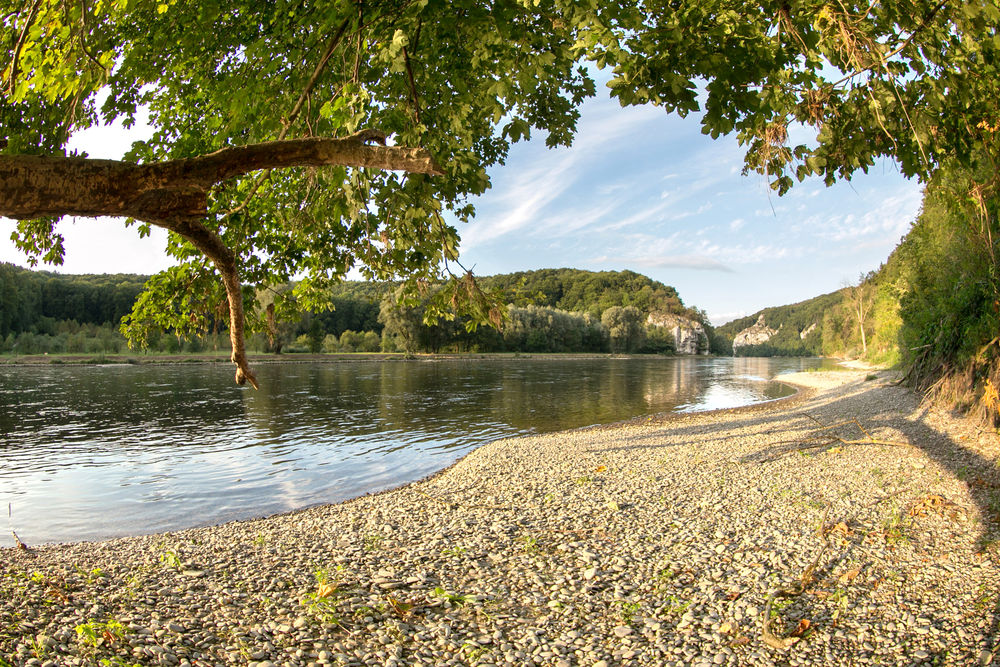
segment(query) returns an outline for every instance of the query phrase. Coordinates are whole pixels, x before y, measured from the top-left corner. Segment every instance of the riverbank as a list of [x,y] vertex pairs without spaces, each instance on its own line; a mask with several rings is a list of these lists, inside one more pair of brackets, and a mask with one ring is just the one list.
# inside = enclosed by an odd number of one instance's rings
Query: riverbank
[[[1000,508],[997,435],[921,406],[914,394],[891,384],[885,374],[838,370],[782,376],[807,388],[795,399],[751,408],[505,440],[481,447],[437,476],[389,492],[265,519],[108,542],[0,550],[0,653],[12,664],[170,664],[512,665],[881,664],[984,664],[993,658],[1000,615],[996,515]],[[807,586],[772,602],[774,642],[792,645],[778,650],[764,641],[761,628],[771,591],[793,592],[807,570]]]
[[[515,352],[421,353],[413,354],[382,352],[360,352],[356,353],[325,353],[249,354],[250,366],[280,364],[301,364],[367,361],[438,360],[453,360],[596,359],[638,357],[653,357],[662,355],[632,355],[605,353],[520,353]],[[0,365],[105,365],[110,364],[133,365],[182,364],[232,364],[228,353],[208,352],[187,354],[82,354],[0,355]],[[704,358],[704,355],[673,355],[668,358]]]

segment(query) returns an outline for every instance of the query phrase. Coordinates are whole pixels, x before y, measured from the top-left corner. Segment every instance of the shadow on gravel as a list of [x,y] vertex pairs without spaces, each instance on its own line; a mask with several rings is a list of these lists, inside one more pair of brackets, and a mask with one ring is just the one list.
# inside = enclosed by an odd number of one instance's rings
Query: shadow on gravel
[[[629,437],[622,446],[603,448],[599,451],[619,451],[637,449],[672,449],[686,444],[684,436],[709,436],[717,443],[754,437],[778,442],[740,457],[740,462],[746,464],[762,464],[806,451],[815,454],[833,448],[894,448],[888,444],[872,444],[856,423],[845,423],[854,420],[877,439],[880,429],[889,428],[898,431],[890,439],[919,449],[968,487],[969,494],[983,518],[977,537],[979,549],[985,552],[1000,547],[1000,451],[979,443],[979,429],[970,424],[968,431],[953,438],[927,424],[929,408],[918,404],[918,399],[908,390],[892,384],[859,381],[845,386],[847,394],[839,398],[801,401],[797,404],[745,413],[728,413],[717,423],[676,424],[669,434],[678,441],[664,443],[662,431]],[[991,638],[1000,633],[1000,598],[991,609],[982,612],[991,616]],[[837,436],[824,444],[814,436],[819,432]],[[902,408],[880,411],[880,406],[898,406]],[[824,432],[819,429],[840,423]],[[909,446],[901,445],[901,451],[909,451]]]
[[[969,487],[970,494],[985,520],[978,538],[980,546],[984,549],[1000,541],[1000,451],[986,452],[977,443],[954,439],[926,424],[928,407],[918,407],[917,398],[908,390],[894,385],[860,381],[847,385],[849,393],[840,398],[812,403],[807,400],[791,406],[774,406],[769,409],[748,410],[726,414],[718,423],[667,426],[676,442],[664,443],[661,431],[627,437],[621,445],[591,450],[597,452],[626,451],[636,449],[669,449],[685,445],[684,436],[710,436],[717,443],[742,440],[750,433],[755,437],[778,436],[782,441],[740,457],[740,463],[763,463],[805,451],[817,453],[836,447],[886,448],[892,445],[870,443],[856,424],[843,422],[854,419],[867,431],[873,434],[882,428],[892,428],[903,434],[891,438],[920,449]],[[846,444],[832,438],[826,444],[815,444],[816,433],[828,433],[852,444]],[[900,411],[879,412],[879,405],[898,405],[902,402],[905,407]],[[826,432],[820,429],[840,423]]]

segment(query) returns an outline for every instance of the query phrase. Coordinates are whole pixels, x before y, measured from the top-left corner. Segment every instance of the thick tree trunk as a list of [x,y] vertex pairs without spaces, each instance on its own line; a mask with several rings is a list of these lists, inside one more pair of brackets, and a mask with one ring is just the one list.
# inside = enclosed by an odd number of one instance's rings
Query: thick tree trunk
[[67,215],[88,216],[122,216],[158,224],[170,221],[203,219],[207,214],[207,193],[214,185],[229,178],[265,169],[305,166],[343,165],[437,175],[442,172],[425,149],[378,145],[368,145],[368,141],[384,141],[384,135],[376,131],[364,131],[340,140],[319,138],[279,141],[223,149],[203,156],[142,165],[113,160],[0,154],[0,216],[21,219]]

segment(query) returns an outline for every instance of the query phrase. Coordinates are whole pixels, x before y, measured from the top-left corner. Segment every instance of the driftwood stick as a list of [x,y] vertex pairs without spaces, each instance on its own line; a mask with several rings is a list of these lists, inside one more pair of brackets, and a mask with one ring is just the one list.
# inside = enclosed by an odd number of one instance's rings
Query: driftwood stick
[[13,527],[12,518],[12,503],[8,503],[8,517],[10,530],[13,537],[15,541],[17,548],[28,551],[30,551],[30,549],[19,537],[16,533]]
[[823,539],[823,544],[814,559],[804,571],[798,582],[791,587],[773,590],[768,597],[763,611],[762,622],[762,638],[765,643],[774,648],[784,650],[789,648],[799,641],[801,637],[779,637],[771,628],[772,620],[771,613],[774,601],[779,598],[796,597],[802,594],[814,579],[813,574],[830,545],[826,528],[826,520],[829,513],[828,505],[816,533]]

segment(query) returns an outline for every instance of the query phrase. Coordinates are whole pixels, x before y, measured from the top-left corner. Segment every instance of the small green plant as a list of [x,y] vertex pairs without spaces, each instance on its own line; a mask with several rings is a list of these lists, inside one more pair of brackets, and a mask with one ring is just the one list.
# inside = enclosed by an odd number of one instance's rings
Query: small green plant
[[491,649],[485,646],[481,646],[471,642],[467,642],[462,646],[461,650],[465,655],[471,665],[490,653]]
[[115,619],[110,619],[106,622],[89,621],[76,626],[75,630],[80,641],[85,645],[97,647],[102,641],[106,643],[111,644],[121,641],[127,632],[127,628]]
[[882,530],[887,543],[892,544],[908,541],[909,537],[907,532],[911,522],[904,511],[898,504],[894,503],[890,510],[882,521]]
[[775,598],[772,602],[770,613],[770,618],[777,618],[784,609],[793,603],[793,599]]
[[540,548],[538,544],[538,540],[534,537],[529,535],[525,535],[518,539],[524,543],[523,550],[530,554],[535,554],[539,552]]
[[42,573],[37,571],[33,571],[29,577],[32,582],[36,584],[43,585],[47,583],[46,576]]
[[31,637],[28,642],[34,657],[44,661],[48,654],[48,647],[37,639],[37,637]]
[[987,611],[993,607],[995,597],[984,582],[977,586],[977,593],[974,601],[974,605],[977,610],[981,612]]
[[582,476],[575,479],[575,483],[578,485],[585,485],[590,483],[594,480],[589,476]]
[[[316,583],[316,590],[306,595],[302,602],[310,613],[323,623],[336,624],[340,622],[339,615],[336,609],[336,599],[339,593],[339,577],[343,567],[339,565],[334,570],[333,577],[327,568],[320,567],[313,572]],[[265,603],[270,604],[270,600],[265,597]]]
[[679,598],[675,595],[671,594],[664,598],[665,603],[661,610],[666,616],[672,616],[682,614],[687,610],[691,603],[691,601],[685,601]]
[[374,617],[378,612],[373,608],[367,605],[363,605],[355,610],[353,614],[356,619],[363,619],[366,617]]
[[97,580],[106,576],[108,576],[98,567],[92,568],[89,572],[85,570],[78,565],[74,564],[74,566],[78,574],[86,580],[88,584],[92,584]]
[[385,626],[385,634],[397,643],[402,643],[406,641],[406,636],[402,630],[397,625],[391,624]]
[[381,548],[383,537],[377,534],[369,534],[364,537],[363,547],[366,552],[375,551]]
[[461,556],[465,554],[467,550],[465,547],[457,546],[443,549],[442,552],[443,555],[457,557]]
[[892,569],[887,569],[884,574],[884,580],[894,583],[898,583],[903,582],[905,578],[900,571]]
[[254,545],[258,547],[262,547],[266,545],[268,541],[267,536],[262,533],[258,533],[253,540]]
[[176,551],[167,548],[163,542],[159,542],[158,548],[161,552],[159,558],[161,564],[172,569],[179,570],[183,569],[183,564],[179,556]]
[[474,600],[473,596],[451,593],[440,587],[436,587],[432,592],[433,596],[457,606],[464,605]]
[[315,593],[310,593],[304,601],[305,606],[308,612],[321,622],[324,623],[337,625],[341,620],[336,608],[336,601],[329,597],[322,597]]
[[343,570],[343,565],[337,565],[332,572],[327,568],[323,567],[318,567],[314,572],[314,576],[317,586],[324,586],[332,583],[335,584],[339,579]]
[[132,572],[124,578],[124,590],[128,597],[132,598],[136,597],[141,590],[144,582],[144,577],[140,576],[140,572]]
[[834,591],[828,599],[834,606],[834,610],[831,614],[832,621],[836,621],[847,612],[849,601],[847,592],[839,588]]
[[630,602],[623,600],[617,600],[613,603],[618,606],[618,617],[623,625],[632,625],[635,616],[639,611],[641,607],[641,604],[637,602]]
[[113,656],[112,658],[102,658],[99,663],[103,667],[143,667],[138,663],[127,662],[123,659],[117,656]]

